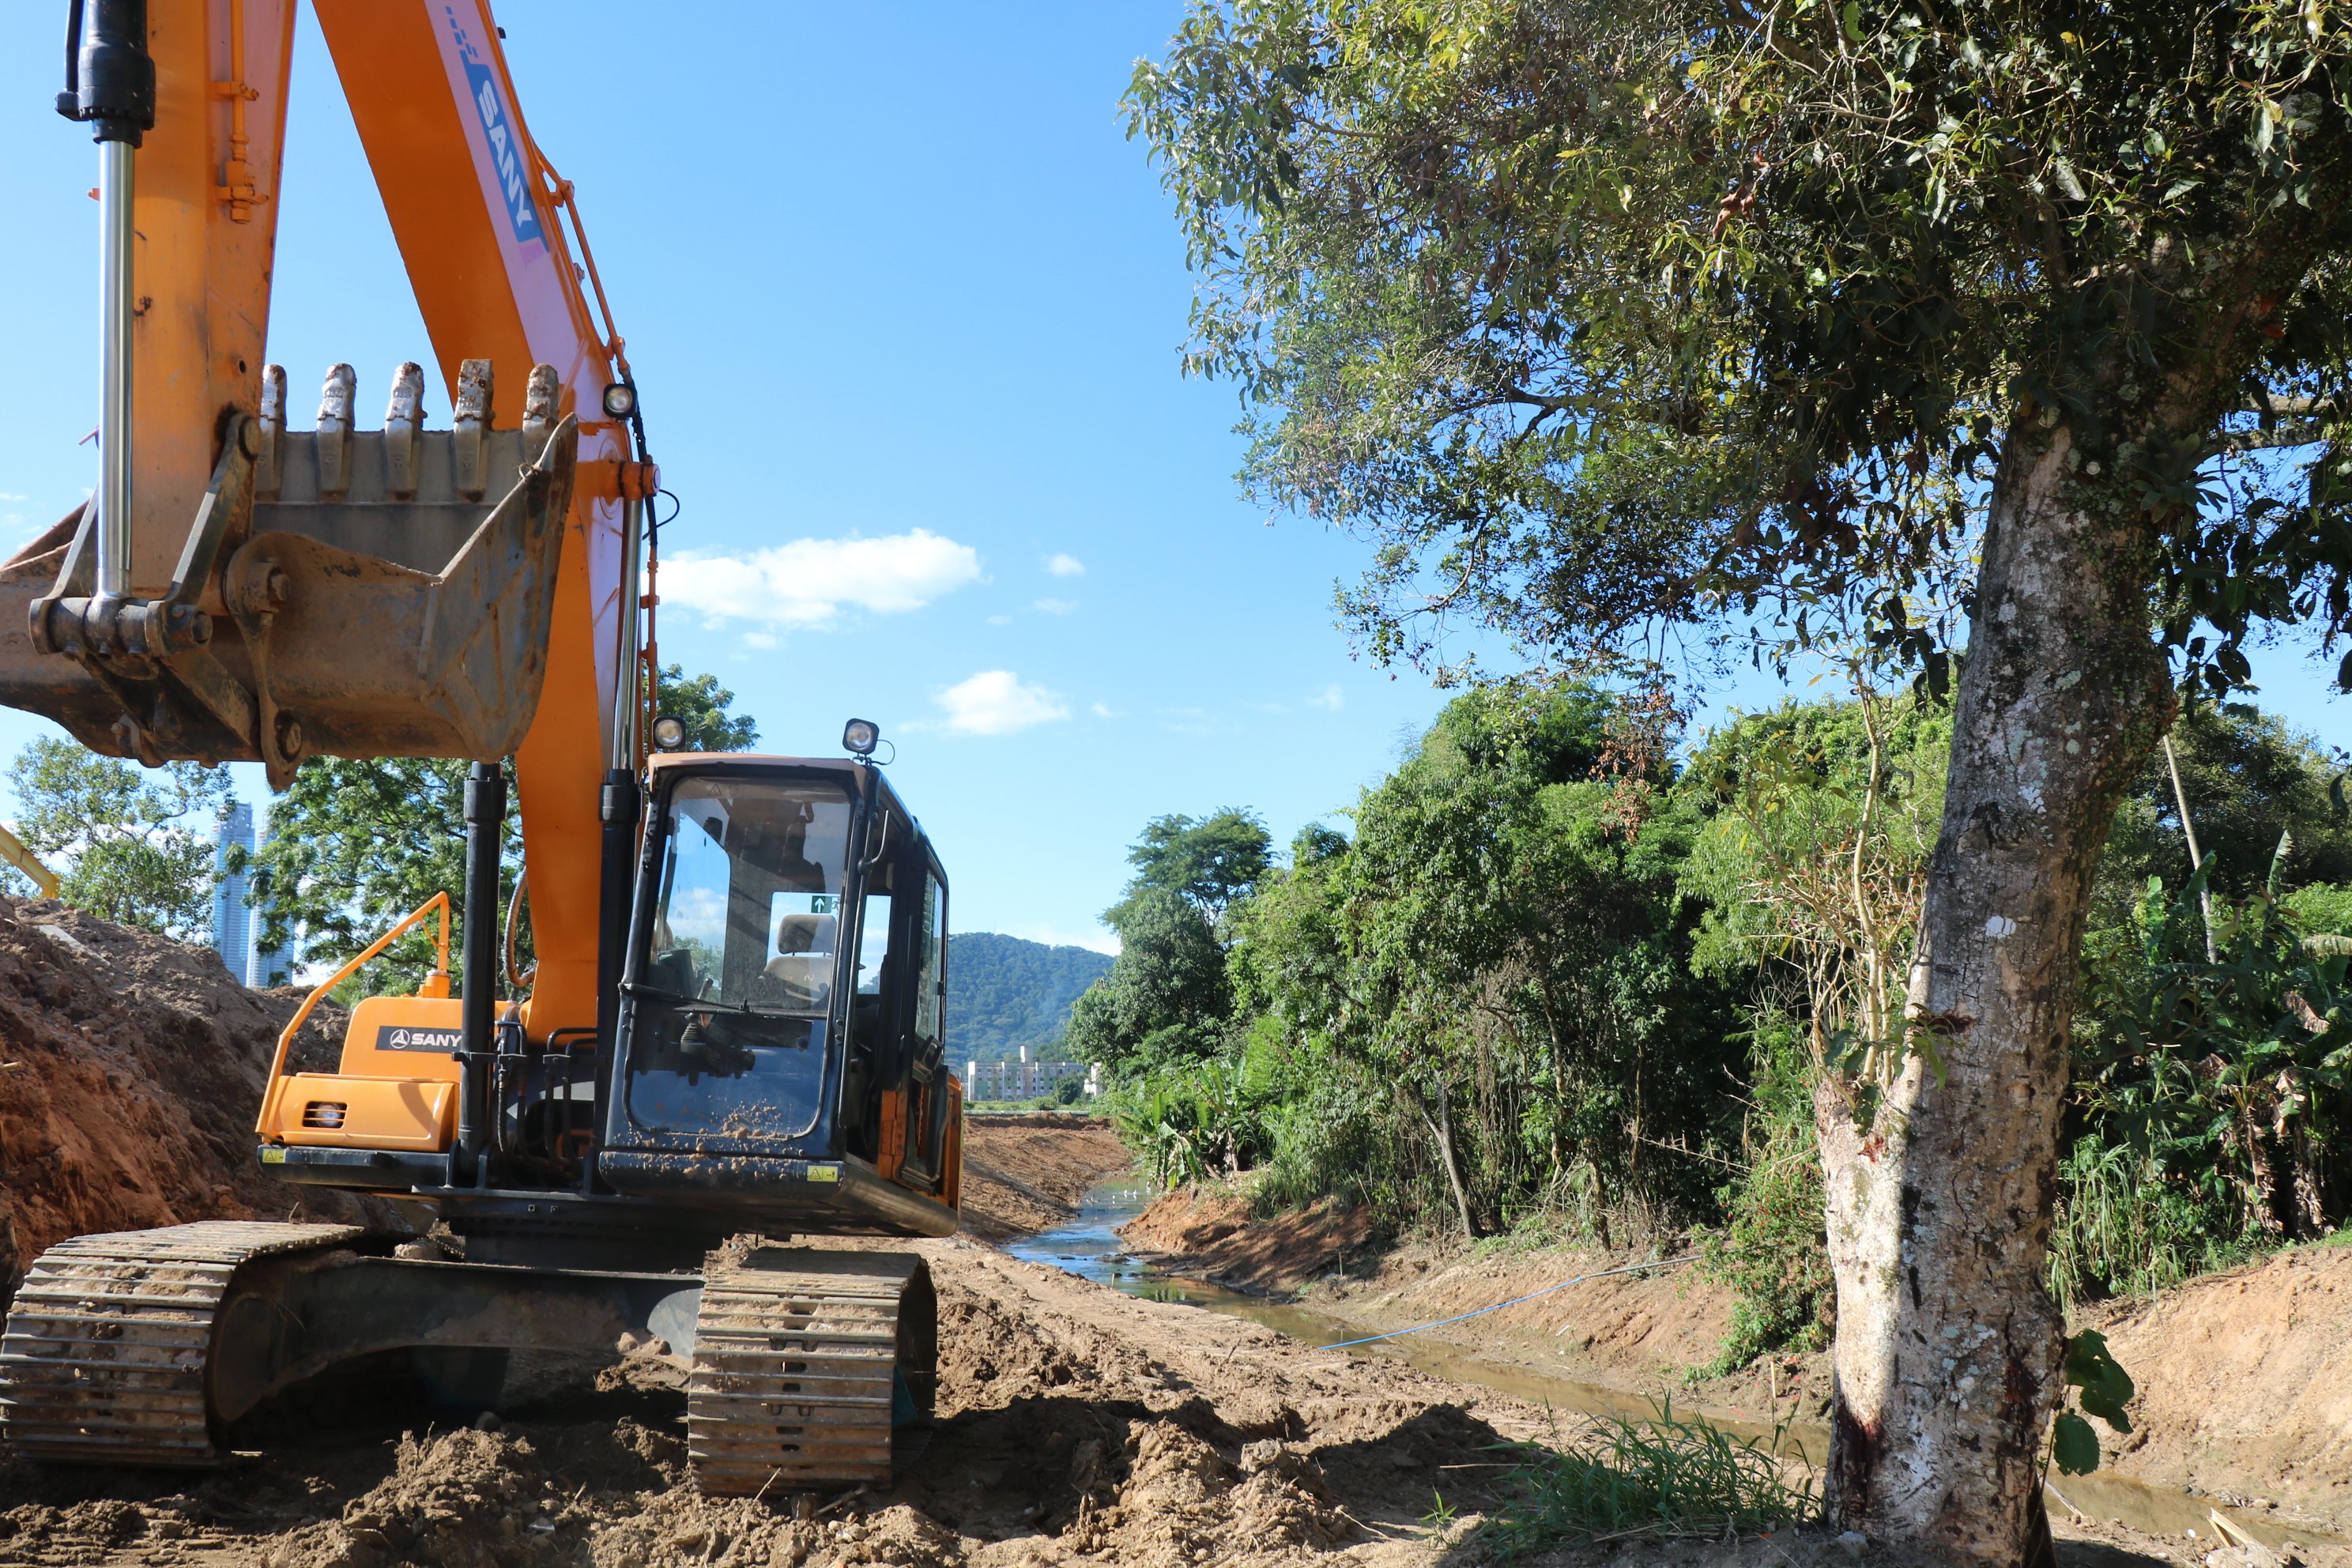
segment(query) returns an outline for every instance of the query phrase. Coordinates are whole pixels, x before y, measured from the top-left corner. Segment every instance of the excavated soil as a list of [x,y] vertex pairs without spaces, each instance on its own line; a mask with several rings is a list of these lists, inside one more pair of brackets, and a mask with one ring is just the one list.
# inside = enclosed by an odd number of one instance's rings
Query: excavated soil
[[[402,1227],[387,1207],[324,1190],[294,1188],[263,1174],[255,1158],[254,1119],[276,1040],[305,994],[293,989],[251,992],[233,978],[214,951],[125,930],[47,900],[0,897],[0,1302],[11,1297],[25,1265],[47,1247],[78,1234],[167,1226],[201,1218],[314,1218]],[[340,1011],[321,1006],[298,1048],[330,1050],[342,1023]]]
[[1253,1219],[1248,1198],[1235,1192],[1181,1190],[1162,1194],[1118,1232],[1140,1262],[1165,1271],[1182,1274],[1253,1294],[1291,1293],[1367,1256],[1374,1236],[1370,1213],[1330,1200],[1264,1220]]
[[2148,1300],[2109,1304],[2091,1316],[2141,1391],[2130,1408],[2136,1433],[2120,1442],[2116,1469],[2143,1481],[2211,1496],[2234,1507],[2325,1521],[2338,1532],[2352,1536],[2352,1247],[2326,1246],[2277,1255],[2259,1264],[2196,1280]]
[[1049,1228],[1075,1217],[1083,1194],[1107,1178],[1129,1168],[1135,1159],[1105,1120],[1070,1113],[977,1114],[965,1119],[961,1197],[965,1233],[996,1242]]

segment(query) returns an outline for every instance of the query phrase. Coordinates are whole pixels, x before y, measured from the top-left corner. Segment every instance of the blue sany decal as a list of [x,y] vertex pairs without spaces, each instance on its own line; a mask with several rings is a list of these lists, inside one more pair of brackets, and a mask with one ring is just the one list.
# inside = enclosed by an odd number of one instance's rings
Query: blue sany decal
[[491,68],[478,51],[451,7],[443,7],[466,70],[469,92],[496,169],[501,197],[517,243],[541,241],[542,233],[532,198],[528,163]]

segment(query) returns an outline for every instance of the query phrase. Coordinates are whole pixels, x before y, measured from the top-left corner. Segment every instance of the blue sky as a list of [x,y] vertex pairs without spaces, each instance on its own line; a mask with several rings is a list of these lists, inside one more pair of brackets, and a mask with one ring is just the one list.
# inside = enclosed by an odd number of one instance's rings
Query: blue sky
[[[1363,546],[1304,520],[1268,517],[1236,495],[1233,391],[1180,378],[1177,357],[1192,285],[1165,196],[1115,109],[1134,58],[1159,51],[1181,13],[1176,4],[717,5],[690,14],[588,0],[508,0],[498,7],[526,118],[551,161],[572,182],[642,388],[653,448],[686,510],[666,538],[665,602],[660,635],[667,656],[717,675],[760,721],[763,749],[832,754],[846,716],[875,718],[898,745],[892,777],[936,837],[954,885],[954,927],[1108,946],[1096,915],[1118,895],[1126,846],[1149,816],[1242,805],[1262,811],[1278,840],[1348,805],[1444,701],[1422,679],[1355,661],[1329,611],[1333,584],[1360,568]],[[0,271],[11,372],[0,384],[0,544],[11,549],[78,503],[94,478],[95,340],[96,155],[83,133],[52,115],[62,5],[12,6],[0,25],[0,185],[14,220]],[[284,364],[298,409],[331,363],[352,362],[372,413],[402,359],[431,362],[425,334],[327,57],[306,14],[298,44],[269,358]],[[2299,651],[2264,658],[2265,701],[2330,741],[2345,740],[2344,708]],[[46,727],[0,709],[0,757]],[[1758,706],[1779,693],[1752,679],[1711,703]],[[260,799],[258,769],[239,768],[241,793]]]

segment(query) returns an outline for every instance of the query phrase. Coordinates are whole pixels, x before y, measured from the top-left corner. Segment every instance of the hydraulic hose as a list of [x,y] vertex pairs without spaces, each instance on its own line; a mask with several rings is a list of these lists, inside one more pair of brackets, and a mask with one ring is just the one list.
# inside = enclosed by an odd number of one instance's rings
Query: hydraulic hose
[[465,788],[464,813],[467,829],[463,947],[462,1056],[458,1116],[459,1170],[455,1179],[482,1184],[488,1173],[480,1155],[488,1124],[488,1074],[494,1054],[500,930],[499,889],[507,786],[500,763],[476,762],[472,766]]

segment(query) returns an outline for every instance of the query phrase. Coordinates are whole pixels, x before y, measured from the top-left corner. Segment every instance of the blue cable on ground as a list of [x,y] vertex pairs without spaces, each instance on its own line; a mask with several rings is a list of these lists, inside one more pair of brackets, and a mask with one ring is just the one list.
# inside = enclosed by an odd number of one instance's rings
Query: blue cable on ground
[[1403,1336],[1499,1310],[1585,1282],[1604,1278],[1686,1264],[1697,1260],[1698,1254],[1630,1265],[1573,1278],[1511,1300],[1437,1321],[1359,1339],[1315,1347],[1319,1352],[1357,1346]]

